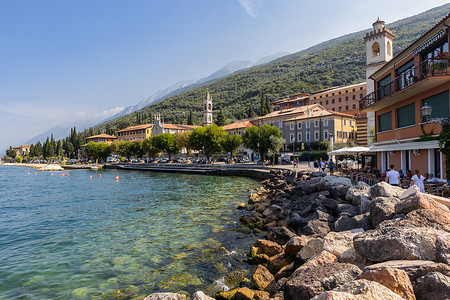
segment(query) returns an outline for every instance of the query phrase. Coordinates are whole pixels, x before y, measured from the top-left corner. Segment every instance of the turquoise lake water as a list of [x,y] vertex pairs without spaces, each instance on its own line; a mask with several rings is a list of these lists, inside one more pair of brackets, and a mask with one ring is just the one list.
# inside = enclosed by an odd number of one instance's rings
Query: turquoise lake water
[[0,166],[0,299],[141,299],[148,294],[159,291],[186,292],[191,293],[200,290],[210,293],[220,290],[215,281],[236,268],[246,268],[236,260],[247,252],[254,239],[233,229],[237,226],[239,216],[235,209],[238,204],[247,200],[249,188],[257,187],[257,181],[246,178],[156,173],[112,170],[76,170],[60,172],[37,172],[30,168]]

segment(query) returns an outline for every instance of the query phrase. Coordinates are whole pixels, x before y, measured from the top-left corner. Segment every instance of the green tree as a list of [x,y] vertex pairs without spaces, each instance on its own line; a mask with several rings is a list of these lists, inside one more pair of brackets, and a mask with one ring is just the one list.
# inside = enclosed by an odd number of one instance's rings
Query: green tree
[[268,96],[264,93],[263,89],[260,94],[260,102],[259,115],[262,116],[268,114],[269,110],[268,111],[267,106]]
[[225,152],[230,153],[233,155],[236,151],[241,145],[243,141],[241,136],[237,134],[229,135],[231,134],[226,134],[223,139],[221,143],[222,143],[222,147]]
[[143,142],[141,141],[136,141],[134,142],[133,143],[132,150],[132,154],[137,157],[142,158],[144,155]]
[[159,134],[152,137],[152,142],[153,146],[168,154],[169,158],[170,161],[171,159],[171,155],[179,153],[181,149],[177,144],[175,140],[175,136],[174,134],[166,133],[161,133],[163,134]]
[[161,154],[161,150],[153,146],[152,142],[152,138],[148,138],[143,141],[142,148],[145,154],[146,154],[151,158],[156,158],[160,156]]
[[10,157],[14,159],[16,155],[16,153],[13,149],[11,145],[10,147],[7,151],[6,149],[6,156]]
[[56,148],[56,155],[60,157],[62,157],[64,154],[61,140],[58,140]]
[[54,157],[54,149],[51,142],[47,136],[47,139],[44,146],[44,151],[43,155],[45,159],[50,159],[48,158]]
[[194,119],[192,111],[189,111],[188,119],[187,121],[187,125],[194,125]]
[[107,158],[111,153],[111,147],[109,144],[105,143],[98,143],[97,148],[98,154],[98,158],[102,158],[105,162]]
[[249,118],[253,118],[257,116],[252,106],[250,105],[248,108],[247,113],[247,117]]
[[216,125],[209,125],[204,127],[200,127],[193,130],[190,136],[189,141],[191,148],[199,151],[202,150],[209,160],[212,155],[216,154],[221,152],[222,148],[221,143],[226,133],[222,128]]
[[34,152],[36,157],[38,157],[38,158],[43,155],[43,149],[42,145],[40,141],[38,141],[35,146]]
[[122,141],[118,143],[117,152],[122,156],[124,156],[128,158],[126,159],[130,159],[131,156],[133,151],[133,145],[131,141]]
[[23,159],[23,157],[18,155],[15,157],[15,161],[18,163],[22,163]]
[[269,146],[268,151],[267,153],[269,157],[272,157],[272,164],[274,164],[276,155],[279,154],[280,151],[286,141],[282,137],[278,137],[274,135],[271,135],[269,138]]
[[90,141],[85,147],[85,151],[88,156],[88,158],[92,158],[96,160],[97,160],[99,156],[99,152],[98,145],[96,142]]
[[190,154],[190,150],[189,139],[192,132],[190,131],[185,131],[187,132],[183,132],[177,133],[175,135],[175,141],[178,146],[182,149],[186,149],[187,155],[188,157]]
[[74,156],[74,147],[72,143],[73,142],[68,141],[66,145],[66,155],[70,157],[71,158],[75,157]]
[[268,153],[271,148],[271,144],[270,137],[273,136],[281,138],[282,136],[280,131],[278,127],[267,125],[269,124],[265,124],[259,127],[255,126],[246,128],[243,137],[243,142],[246,147],[258,153],[259,153],[260,157],[264,158]]
[[220,110],[216,118],[215,124],[218,126],[224,126],[225,124],[225,116],[221,107]]

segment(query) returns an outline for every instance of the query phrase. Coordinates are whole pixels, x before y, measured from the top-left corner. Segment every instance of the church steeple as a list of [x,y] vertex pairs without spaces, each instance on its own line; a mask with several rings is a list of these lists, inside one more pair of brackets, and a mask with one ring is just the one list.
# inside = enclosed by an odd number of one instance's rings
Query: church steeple
[[203,101],[203,126],[212,125],[213,123],[212,99],[210,95],[209,90],[207,90],[206,96],[204,100]]

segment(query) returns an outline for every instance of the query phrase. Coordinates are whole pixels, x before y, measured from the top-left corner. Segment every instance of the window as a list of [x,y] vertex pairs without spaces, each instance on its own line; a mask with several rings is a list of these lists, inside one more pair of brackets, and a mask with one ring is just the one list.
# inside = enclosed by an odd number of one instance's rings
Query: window
[[378,131],[381,132],[392,130],[392,113],[390,112],[388,112],[384,114],[378,116]]
[[349,120],[349,125],[352,126],[353,126],[352,121],[353,120]]
[[372,57],[375,57],[380,55],[380,46],[378,42],[375,42],[372,46]]
[[347,104],[345,107],[345,110],[349,110],[349,106]]
[[356,109],[356,104],[353,104],[352,107],[352,109]]
[[306,128],[310,128],[310,121],[307,121],[306,124]]
[[302,127],[302,122],[298,123],[298,129],[301,129]]
[[314,123],[314,127],[319,127],[319,120],[315,120]]
[[436,57],[438,53],[443,52],[448,52],[449,50],[447,39],[448,38],[444,38],[441,42],[438,43],[433,47],[422,54],[422,59],[424,60]]
[[[426,103],[432,107],[432,114],[427,118],[435,118],[448,117],[450,116],[449,107],[449,92],[447,89],[447,91],[440,93],[424,99],[422,101],[422,106]],[[425,118],[423,118],[423,122],[426,122]]]
[[324,130],[323,134],[324,132],[324,139],[327,140],[328,140],[328,136],[329,138],[328,134],[328,130]]
[[335,103],[335,99],[332,99],[332,104],[334,104]]
[[339,94],[341,94],[341,91],[339,91]]
[[338,102],[342,102],[342,98],[338,98]]
[[360,99],[362,99],[363,98],[363,94],[360,94]]
[[397,115],[397,128],[399,128],[414,125],[415,123],[415,107],[414,102],[410,104],[397,109],[396,111]]
[[391,88],[390,84],[391,80],[391,74],[388,75],[379,81],[377,82],[378,92],[378,97],[379,99],[383,99],[391,94]]
[[342,138],[342,132],[341,131],[337,131],[337,138]]
[[341,112],[342,111],[342,107],[339,107],[339,110],[337,111]]
[[329,103],[329,101],[327,99],[325,103],[326,103],[327,106]]
[[290,125],[290,130],[294,130],[294,125],[292,122]]
[[335,111],[335,108],[332,108],[332,111]]
[[302,133],[298,133],[298,140],[299,142],[302,141]]
[[348,96],[346,96],[345,99],[345,101],[348,101]]
[[322,101],[320,101],[320,105],[322,105]]
[[407,62],[395,70],[398,77],[398,85],[399,89],[402,89],[407,87],[413,84],[414,69],[414,59],[412,59]]
[[352,98],[352,100],[356,100],[356,95],[353,95]]
[[348,138],[348,133],[347,132],[343,132],[343,138],[346,139]]
[[325,119],[324,122],[324,126],[328,126],[328,119]]
[[282,128],[283,122],[281,121],[279,121],[279,128]]
[[310,141],[310,134],[308,131],[306,134],[306,141]]
[[314,135],[315,133],[315,141],[319,141],[319,131],[315,131]]
[[294,134],[290,134],[290,140],[291,142],[294,141]]
[[357,90],[355,88],[351,91],[355,92]]
[[343,120],[343,125],[346,126],[346,119]]

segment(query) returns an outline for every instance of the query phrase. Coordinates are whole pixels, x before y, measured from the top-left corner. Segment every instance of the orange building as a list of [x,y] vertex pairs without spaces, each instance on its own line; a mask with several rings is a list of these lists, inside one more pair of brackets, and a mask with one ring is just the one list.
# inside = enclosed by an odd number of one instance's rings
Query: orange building
[[289,109],[296,107],[303,106],[308,104],[309,96],[308,94],[300,93],[289,96],[288,98],[287,98],[271,102],[271,107],[272,111],[277,111]]
[[[446,178],[443,162],[445,158],[439,148],[437,137],[442,129],[441,122],[450,122],[450,100],[449,96],[450,84],[450,74],[448,49],[449,39],[450,14],[448,15],[393,58],[387,61],[369,77],[374,90],[360,101],[360,106],[366,113],[374,115],[375,127],[375,139],[370,150],[376,153],[377,167],[384,171],[392,164],[398,169],[407,170],[419,169],[422,174],[426,172],[432,173],[438,178]],[[382,47],[368,55],[381,56],[383,52],[391,50]],[[384,27],[384,22],[378,20],[374,24],[382,27],[375,30],[379,31]],[[426,117],[424,113],[428,107],[432,108],[431,116]],[[421,139],[425,133],[429,134],[427,139]],[[365,43],[372,43],[369,39]]]
[[99,143],[103,143],[112,144],[112,143],[116,138],[116,137],[111,135],[105,134],[99,134],[101,135],[97,135],[89,137],[86,138],[86,143],[93,142]]
[[117,140],[120,141],[142,141],[151,136],[151,135],[153,124],[142,124],[144,125],[140,125],[128,127],[124,129],[117,131]]

